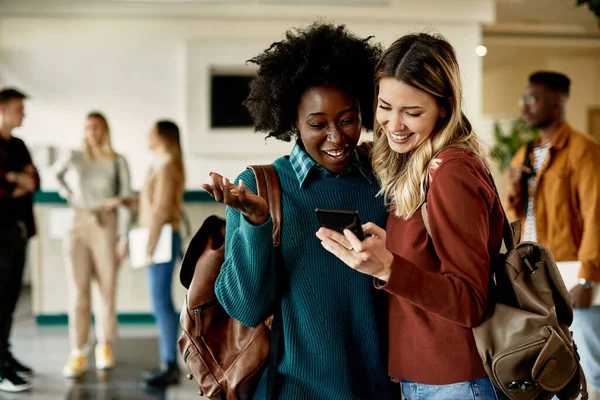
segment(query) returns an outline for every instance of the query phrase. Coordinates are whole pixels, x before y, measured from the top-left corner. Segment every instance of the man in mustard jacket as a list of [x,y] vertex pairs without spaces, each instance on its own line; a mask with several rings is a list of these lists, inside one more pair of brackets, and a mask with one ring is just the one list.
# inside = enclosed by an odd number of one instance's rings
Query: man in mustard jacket
[[537,242],[548,248],[556,259],[568,289],[575,312],[575,319],[572,327],[586,377],[596,388],[600,390],[600,293],[596,297],[596,286],[600,281],[600,145],[589,136],[574,130],[565,120],[565,106],[569,95],[570,81],[567,76],[555,72],[541,71],[531,75],[525,93],[520,99],[524,121],[539,132],[539,138],[531,144],[523,146],[514,156],[510,169],[507,208],[509,218],[522,220],[525,225],[523,240]]

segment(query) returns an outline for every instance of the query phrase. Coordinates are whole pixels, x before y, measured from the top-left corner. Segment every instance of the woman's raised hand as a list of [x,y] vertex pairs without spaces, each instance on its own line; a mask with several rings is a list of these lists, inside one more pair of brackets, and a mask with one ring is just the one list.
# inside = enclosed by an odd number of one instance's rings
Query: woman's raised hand
[[262,225],[268,218],[268,204],[263,198],[253,193],[247,189],[243,181],[240,180],[238,185],[233,184],[226,178],[217,173],[211,172],[210,174],[211,183],[202,185],[202,188],[206,190],[215,200],[240,211],[246,218],[249,222],[255,225]]

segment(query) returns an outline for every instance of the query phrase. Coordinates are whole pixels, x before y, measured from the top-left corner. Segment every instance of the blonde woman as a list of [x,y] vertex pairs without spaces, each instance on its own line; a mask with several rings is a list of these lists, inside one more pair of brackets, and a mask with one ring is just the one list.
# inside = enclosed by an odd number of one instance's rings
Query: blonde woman
[[[418,34],[401,37],[385,52],[376,69],[376,126],[372,163],[382,187],[381,192],[390,208],[386,231],[370,222],[363,226],[365,232],[372,235],[361,242],[347,230],[344,236],[322,228],[317,234],[324,247],[354,269],[374,277],[376,287],[389,293],[389,376],[400,382],[406,399],[491,399],[504,398],[487,377],[476,348],[471,328],[480,322],[486,310],[491,261],[498,255],[502,240],[504,213],[488,171],[484,151],[468,120],[461,110],[462,100],[459,68],[453,47],[440,36]],[[420,209],[426,201],[432,236],[427,233]]]
[[[153,371],[148,371],[142,374],[142,383],[150,387],[164,387],[179,382],[179,372],[176,361],[178,325],[179,317],[174,308],[171,290],[173,273],[176,261],[181,254],[181,216],[185,179],[185,173],[183,165],[179,129],[175,123],[165,120],[157,122],[152,128],[149,137],[149,146],[155,155],[155,160],[136,205],[139,210],[139,224],[149,229],[149,238],[146,249],[150,295],[153,311],[159,331],[159,345],[161,365]],[[163,263],[154,263],[152,259],[162,228],[166,224],[172,225],[172,254],[171,261]]]
[[[71,353],[62,375],[71,378],[79,377],[88,370],[87,349],[89,344],[91,311],[91,282],[95,279],[98,290],[97,295],[98,306],[95,311],[97,344],[95,350],[96,368],[101,370],[110,369],[116,361],[110,344],[116,339],[117,324],[115,310],[117,275],[119,265],[126,253],[125,239],[131,218],[130,213],[123,207],[118,207],[118,199],[131,196],[130,174],[126,158],[115,153],[111,145],[109,127],[106,119],[101,113],[91,112],[86,119],[83,150],[73,152],[56,166],[56,175],[63,195],[74,210],[74,218],[71,230],[65,241],[65,250],[69,291],[69,330]],[[72,173],[74,179],[67,183],[67,172]]]

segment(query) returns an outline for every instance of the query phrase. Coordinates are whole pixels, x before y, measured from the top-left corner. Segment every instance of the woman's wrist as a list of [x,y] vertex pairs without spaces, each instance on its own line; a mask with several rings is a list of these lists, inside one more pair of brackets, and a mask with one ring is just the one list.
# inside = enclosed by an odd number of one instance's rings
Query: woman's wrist
[[387,249],[385,253],[384,264],[381,273],[380,272],[376,278],[384,282],[388,282],[391,275],[393,260],[394,262],[394,255],[390,252]]
[[380,274],[377,275],[379,276],[376,276],[377,279],[384,284],[388,282],[391,274],[391,269],[390,271],[386,271]]
[[251,215],[244,215],[247,221],[253,225],[258,226],[263,225],[268,219],[268,214],[263,214],[265,215],[257,215],[259,216],[254,215],[250,216]]

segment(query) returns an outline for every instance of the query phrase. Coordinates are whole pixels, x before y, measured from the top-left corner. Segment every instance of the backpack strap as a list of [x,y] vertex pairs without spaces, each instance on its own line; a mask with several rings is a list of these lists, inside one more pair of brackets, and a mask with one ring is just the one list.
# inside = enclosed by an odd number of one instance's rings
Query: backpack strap
[[254,165],[249,167],[254,173],[256,178],[258,195],[267,201],[269,208],[269,212],[273,221],[273,244],[277,247],[281,245],[281,225],[282,217],[281,194],[281,190],[279,180],[277,173],[272,165]]
[[532,170],[532,174],[527,174],[523,173],[521,180],[521,197],[524,208],[524,213],[526,217],[529,205],[529,184],[528,182],[530,177],[535,175],[532,164],[531,159],[531,155],[533,151],[534,143],[533,141],[527,143],[525,152],[525,156],[523,166],[528,168]]
[[265,199],[268,204],[270,213],[273,223],[273,240],[276,272],[276,295],[273,319],[271,324],[270,347],[267,370],[267,375],[266,400],[274,400],[278,399],[279,387],[280,380],[278,376],[277,370],[279,362],[283,353],[283,332],[282,321],[281,298],[285,290],[286,279],[281,248],[281,230],[282,216],[281,189],[278,176],[276,171],[272,165],[261,165],[257,166],[249,166],[253,171],[256,178],[258,195]]

